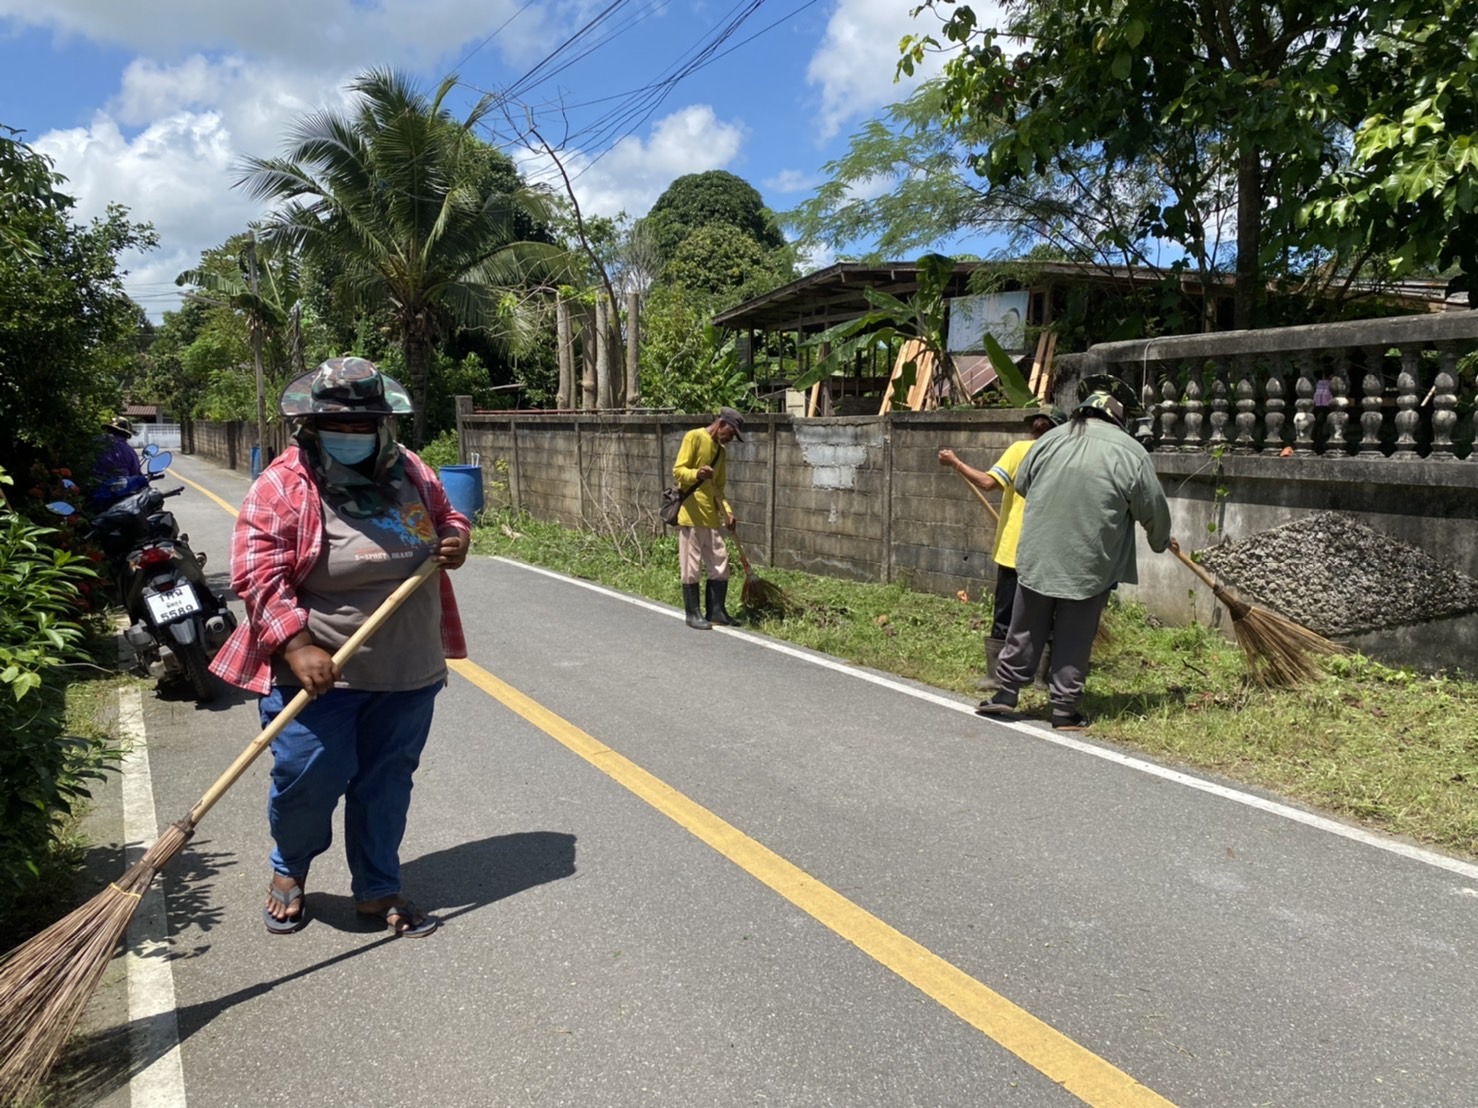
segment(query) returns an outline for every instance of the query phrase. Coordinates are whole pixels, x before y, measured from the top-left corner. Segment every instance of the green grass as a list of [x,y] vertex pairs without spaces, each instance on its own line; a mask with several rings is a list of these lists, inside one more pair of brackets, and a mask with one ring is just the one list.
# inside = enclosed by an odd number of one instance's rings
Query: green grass
[[[1084,708],[1095,721],[1091,737],[1111,740],[1169,763],[1209,771],[1327,812],[1469,857],[1478,857],[1478,683],[1452,676],[1425,676],[1386,667],[1359,656],[1331,660],[1324,679],[1302,690],[1266,691],[1247,686],[1238,648],[1205,626],[1163,627],[1136,605],[1115,603],[1106,619],[1111,640],[1096,647]],[[990,613],[987,605],[914,592],[902,586],[852,582],[791,571],[763,569],[758,573],[802,605],[792,617],[757,619],[751,629],[867,667],[970,695],[983,666],[982,640]],[[679,607],[676,537],[575,531],[529,518],[489,514],[475,535],[473,549],[551,568]],[[1026,689],[1022,712],[1046,714],[1046,694]]]

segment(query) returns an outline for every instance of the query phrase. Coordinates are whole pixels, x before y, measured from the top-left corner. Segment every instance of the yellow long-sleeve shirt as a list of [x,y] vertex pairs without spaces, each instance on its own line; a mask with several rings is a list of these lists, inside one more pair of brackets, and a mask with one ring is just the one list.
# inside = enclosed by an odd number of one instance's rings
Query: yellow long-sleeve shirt
[[698,469],[704,465],[713,466],[712,479],[703,482],[683,503],[678,520],[679,527],[720,528],[732,512],[724,496],[726,476],[726,453],[705,428],[696,428],[685,435],[673,466],[673,478],[684,491],[699,482]]

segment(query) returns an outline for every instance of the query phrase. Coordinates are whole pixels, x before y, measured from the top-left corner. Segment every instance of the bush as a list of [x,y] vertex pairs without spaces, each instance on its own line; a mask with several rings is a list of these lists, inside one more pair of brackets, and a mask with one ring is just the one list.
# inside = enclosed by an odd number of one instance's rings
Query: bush
[[460,446],[457,431],[448,430],[441,433],[416,452],[421,459],[435,471],[443,466],[460,464]]
[[86,781],[99,778],[116,756],[104,740],[66,735],[66,664],[89,660],[83,627],[76,620],[82,587],[96,577],[86,559],[52,545],[53,529],[36,526],[0,504],[0,917],[6,916],[13,903],[39,875],[60,829],[88,795]]

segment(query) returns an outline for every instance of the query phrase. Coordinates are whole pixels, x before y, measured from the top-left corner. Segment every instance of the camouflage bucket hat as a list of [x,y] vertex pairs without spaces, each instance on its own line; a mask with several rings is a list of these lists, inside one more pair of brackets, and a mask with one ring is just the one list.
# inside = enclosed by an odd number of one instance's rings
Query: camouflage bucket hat
[[1054,427],[1059,426],[1066,422],[1067,416],[1061,409],[1051,404],[1043,404],[1037,408],[1029,410],[1023,420],[1029,425],[1034,423],[1038,419],[1047,419]]
[[281,414],[289,418],[331,414],[398,415],[409,414],[413,410],[409,395],[400,383],[380,372],[374,364],[366,359],[351,356],[327,360],[313,370],[296,378],[284,389],[279,402]]

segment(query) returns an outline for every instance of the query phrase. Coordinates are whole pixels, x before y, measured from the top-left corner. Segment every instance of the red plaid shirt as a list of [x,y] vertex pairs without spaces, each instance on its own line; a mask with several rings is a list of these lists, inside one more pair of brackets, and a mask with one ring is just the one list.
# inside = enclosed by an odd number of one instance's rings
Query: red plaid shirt
[[[270,658],[283,644],[307,626],[308,612],[298,604],[296,590],[312,569],[322,549],[322,513],[318,487],[297,446],[290,447],[260,474],[249,490],[234,526],[231,555],[231,586],[245,606],[246,619],[221,648],[210,669],[227,682],[264,695],[271,691]],[[470,520],[453,508],[432,470],[409,450],[404,451],[406,472],[431,515],[439,535],[452,528],[470,532]],[[441,636],[446,658],[465,658],[467,653],[463,629],[448,573],[438,574],[442,609]]]

